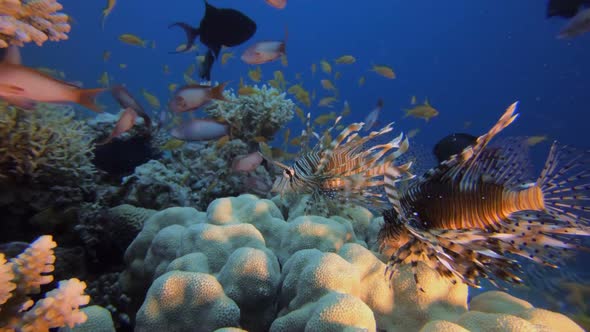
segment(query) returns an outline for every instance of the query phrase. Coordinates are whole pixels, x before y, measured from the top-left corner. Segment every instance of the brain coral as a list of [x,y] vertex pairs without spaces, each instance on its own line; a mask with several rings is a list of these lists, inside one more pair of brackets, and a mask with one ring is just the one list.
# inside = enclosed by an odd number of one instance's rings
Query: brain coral
[[17,182],[25,180],[39,183],[78,186],[91,183],[96,170],[91,162],[93,155],[93,146],[86,127],[82,121],[75,120],[73,110],[66,106],[57,106],[43,105],[33,112],[27,112],[1,103],[0,108],[0,164],[0,179],[11,179]]
[[[251,331],[405,331],[492,331],[499,324],[508,331],[548,331],[553,330],[582,331],[575,323],[561,314],[535,308],[528,303],[501,292],[488,292],[476,297],[468,305],[468,287],[442,277],[422,263],[416,267],[421,289],[417,286],[411,266],[404,266],[394,273],[391,283],[385,274],[385,264],[368,246],[364,239],[373,232],[366,222],[366,211],[349,211],[338,217],[299,216],[288,222],[284,220],[280,210],[272,201],[248,195],[218,199],[211,203],[205,213],[189,208],[171,208],[155,213],[146,221],[142,230],[126,252],[127,270],[121,276],[122,286],[140,298],[149,289],[137,317],[138,331],[165,327],[169,330],[189,330],[227,328],[241,328]],[[211,286],[207,289],[196,287],[201,282]]]

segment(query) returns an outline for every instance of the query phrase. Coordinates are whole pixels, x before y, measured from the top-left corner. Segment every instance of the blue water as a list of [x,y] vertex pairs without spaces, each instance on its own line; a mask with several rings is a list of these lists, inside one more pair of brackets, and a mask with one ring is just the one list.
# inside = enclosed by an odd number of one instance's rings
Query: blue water
[[[464,121],[473,123],[467,131],[476,134],[484,132],[510,103],[520,99],[521,118],[507,130],[508,134],[529,135],[545,135],[568,144],[584,145],[588,141],[586,105],[590,104],[590,34],[567,41],[554,38],[565,21],[559,18],[545,19],[545,1],[416,1],[408,2],[380,0],[362,2],[301,0],[289,2],[285,10],[276,10],[261,0],[243,1],[210,1],[214,6],[237,8],[258,22],[258,31],[250,42],[268,39],[283,40],[285,27],[289,30],[287,49],[290,66],[283,68],[279,62],[263,65],[263,80],[271,79],[273,70],[282,69],[288,82],[295,83],[295,73],[304,73],[304,87],[317,89],[318,100],[329,93],[320,89],[319,80],[328,77],[319,70],[312,79],[310,65],[322,59],[332,60],[344,54],[355,55],[358,63],[332,67],[342,73],[342,79],[334,82],[340,91],[341,101],[334,109],[340,111],[342,100],[347,99],[354,110],[350,120],[361,120],[380,97],[385,101],[381,122],[395,121],[400,130],[422,129],[416,140],[431,146],[441,137],[452,132],[463,131]],[[184,21],[197,26],[204,12],[204,3],[198,0],[154,1],[119,1],[106,22],[104,31],[100,29],[101,12],[107,1],[87,1],[63,0],[64,11],[76,19],[68,42],[46,43],[43,48],[28,45],[24,51],[24,59],[32,65],[63,69],[70,80],[84,82],[85,87],[96,86],[101,73],[107,71],[115,83],[123,83],[138,96],[142,87],[157,95],[164,105],[170,96],[167,87],[169,83],[183,84],[182,74],[198,54],[167,54],[185,41],[182,30],[166,28],[171,22]],[[219,62],[214,65],[212,75],[214,81],[232,81],[235,88],[241,77],[247,77],[248,66],[238,59],[248,43],[230,50],[237,56],[222,67]],[[420,119],[400,119],[414,94],[420,103],[426,96],[441,115],[427,123]],[[123,33],[132,33],[156,43],[156,49],[133,47],[120,42],[117,37]],[[389,80],[368,71],[373,63],[392,65],[398,79]],[[112,52],[111,59],[105,63],[102,58],[104,49]],[[361,75],[366,75],[366,84],[359,88],[357,82]],[[164,76],[162,66],[168,64],[172,73]],[[333,110],[312,108],[313,115]],[[128,63],[128,69],[119,69],[119,63]],[[106,96],[104,103],[114,105]]]
[[[230,50],[237,56],[224,66],[216,61],[212,74],[213,81],[231,81],[230,87],[236,88],[241,76],[247,81],[247,71],[253,67],[239,61],[239,56],[251,42],[262,40],[282,40],[286,26],[289,32],[287,46],[289,65],[284,67],[278,62],[262,65],[263,81],[271,80],[273,71],[282,69],[288,82],[295,83],[295,73],[302,73],[304,86],[317,91],[316,105],[320,98],[331,94],[320,87],[319,79],[328,78],[339,88],[341,98],[334,108],[303,108],[315,115],[342,109],[342,101],[349,100],[353,112],[344,122],[361,121],[380,97],[385,101],[380,122],[396,121],[396,131],[422,130],[414,140],[427,148],[444,136],[454,132],[484,133],[513,101],[520,100],[520,119],[506,130],[507,135],[546,135],[550,138],[533,149],[533,157],[538,166],[544,160],[550,141],[556,139],[566,144],[588,147],[590,114],[590,34],[570,40],[559,40],[555,37],[565,21],[559,18],[545,19],[545,1],[522,0],[462,1],[421,0],[407,1],[380,0],[360,1],[296,0],[289,2],[285,10],[276,10],[261,0],[210,0],[214,6],[236,8],[257,21],[258,31],[248,43]],[[75,19],[69,41],[48,42],[41,48],[29,45],[23,49],[25,64],[64,70],[69,81],[82,81],[87,88],[98,86],[97,80],[104,71],[108,72],[114,84],[124,84],[140,99],[142,87],[156,95],[164,106],[171,95],[167,89],[170,83],[184,84],[182,74],[190,64],[195,64],[196,53],[168,54],[186,40],[181,29],[167,29],[170,23],[181,20],[197,26],[204,12],[204,2],[199,0],[154,1],[150,0],[120,0],[106,22],[104,31],[100,27],[101,13],[107,1],[62,0],[64,11]],[[412,96],[417,96],[419,103],[426,98],[441,114],[428,122],[420,119],[402,118]],[[342,78],[338,80],[321,72],[319,64],[320,59],[332,60],[346,54],[354,55],[358,61],[352,65],[333,65],[333,70],[341,72]],[[157,44],[156,49],[135,47],[119,42],[118,35],[132,33]],[[391,65],[398,76],[393,81],[368,71],[373,63]],[[115,114],[119,109],[106,93],[99,102],[112,107],[107,110]],[[300,129],[299,119],[292,120],[293,133]],[[108,62],[102,61],[105,49],[113,54]],[[358,79],[364,75],[367,81],[363,87],[358,87]],[[319,66],[312,78],[310,67],[313,62]],[[170,67],[171,75],[163,74],[164,64]],[[464,129],[465,121],[472,122],[471,128]],[[126,69],[119,68],[120,62],[129,65]],[[200,55],[206,50],[201,45]]]

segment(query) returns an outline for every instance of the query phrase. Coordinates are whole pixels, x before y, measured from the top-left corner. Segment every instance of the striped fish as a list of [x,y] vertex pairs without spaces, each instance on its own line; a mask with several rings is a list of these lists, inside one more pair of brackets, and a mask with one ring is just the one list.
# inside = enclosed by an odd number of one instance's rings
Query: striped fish
[[560,261],[560,254],[566,250],[586,249],[579,244],[580,236],[590,236],[590,208],[590,151],[553,144],[544,168],[537,181],[527,181],[521,147],[516,144],[504,145],[500,148],[490,147],[489,141],[517,118],[516,109],[518,103],[513,103],[489,132],[479,137],[475,143],[428,172],[401,191],[398,185],[400,170],[392,165],[385,172],[385,190],[394,208],[384,212],[384,224],[378,235],[379,249],[392,253],[386,271],[390,279],[399,265],[408,263],[412,265],[416,284],[418,279],[415,273],[418,262],[424,262],[444,276],[455,278],[477,288],[481,278],[487,278],[498,287],[497,280],[522,284],[520,264],[513,258],[520,257],[555,268]]
[[[276,180],[272,190],[281,194],[310,194],[311,198],[305,211],[306,214],[326,215],[337,208],[338,204],[356,204],[383,210],[388,205],[386,199],[377,191],[383,186],[383,175],[390,164],[407,150],[409,146],[408,140],[402,134],[385,144],[378,144],[368,147],[372,140],[393,131],[392,122],[378,131],[374,131],[363,137],[359,133],[365,123],[353,123],[346,127],[336,137],[332,138],[331,133],[342,118],[338,117],[332,126],[326,130],[321,137],[308,129],[305,133],[307,142],[312,134],[318,136],[318,142],[311,150],[304,153],[289,166],[276,161],[271,161],[283,170],[283,175]],[[395,168],[403,171],[404,177],[408,178],[413,176],[409,173],[410,163]]]

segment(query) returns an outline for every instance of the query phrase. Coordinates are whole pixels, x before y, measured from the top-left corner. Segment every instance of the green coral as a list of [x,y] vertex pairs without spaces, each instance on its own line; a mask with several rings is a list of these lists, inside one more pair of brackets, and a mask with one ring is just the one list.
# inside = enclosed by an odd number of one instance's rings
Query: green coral
[[10,179],[16,182],[27,181],[42,183],[69,185],[79,185],[83,182],[91,181],[96,171],[91,161],[94,156],[92,140],[83,121],[74,120],[75,114],[70,107],[59,105],[42,105],[33,111],[25,111],[5,104],[0,106],[0,169],[0,179]]
[[253,86],[255,92],[249,95],[236,96],[231,90],[224,93],[224,95],[230,102],[215,101],[204,110],[211,117],[225,120],[232,125],[232,137],[241,139],[246,142],[253,142],[255,137],[262,137],[271,140],[278,131],[288,122],[293,118],[295,104],[289,99],[287,99],[285,94],[274,88],[264,85],[260,88]]

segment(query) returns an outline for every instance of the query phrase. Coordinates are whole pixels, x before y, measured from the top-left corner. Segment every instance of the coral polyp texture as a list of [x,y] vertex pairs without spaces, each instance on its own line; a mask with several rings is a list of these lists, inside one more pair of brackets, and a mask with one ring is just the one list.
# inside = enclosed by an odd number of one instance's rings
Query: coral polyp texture
[[26,43],[33,42],[40,46],[47,40],[57,41],[69,39],[67,35],[70,31],[69,19],[68,15],[58,12],[64,7],[55,0],[25,0],[21,2],[20,0],[0,0],[0,48],[5,48],[12,44],[13,45],[22,46]]
[[5,105],[0,105],[0,171],[0,181],[9,180],[16,182],[29,181],[50,184],[60,183],[64,185],[81,185],[91,182],[96,171],[91,162],[93,155],[93,145],[89,136],[87,128],[83,122],[74,119],[74,111],[67,106],[42,104],[33,113]]
[[223,94],[231,102],[216,101],[206,108],[205,112],[214,118],[222,119],[230,124],[232,128],[232,136],[247,142],[253,141],[255,137],[263,137],[270,140],[288,122],[293,118],[295,105],[291,100],[286,98],[286,94],[274,88],[264,85],[260,88],[254,85],[254,94],[238,96],[229,90]]
[[[374,237],[376,230],[367,225],[368,210],[360,208],[344,210],[337,216],[290,216],[287,222],[274,202],[251,195],[242,195],[237,197],[220,198],[212,202],[205,213],[192,208],[170,208],[151,215],[145,222],[142,230],[125,252],[127,268],[119,278],[124,290],[135,299],[144,303],[137,303],[136,331],[151,331],[163,329],[178,331],[315,331],[496,331],[495,326],[500,326],[502,331],[583,331],[573,321],[563,315],[534,307],[529,303],[502,292],[486,292],[468,302],[468,287],[457,280],[442,277],[422,262],[415,267],[421,287],[417,286],[412,267],[406,264],[395,272],[391,281],[385,275],[385,258],[368,249],[367,240]],[[373,219],[373,223],[379,223],[381,219]]]
[[40,287],[53,281],[53,277],[49,273],[53,272],[55,259],[53,248],[57,247],[51,236],[41,236],[35,241],[22,254],[6,263],[4,254],[0,253],[0,331],[44,332],[52,328],[68,326],[72,327],[86,321],[87,317],[78,307],[88,304],[90,297],[83,294],[87,284],[75,278],[60,281],[57,288],[46,293],[44,298],[35,302],[30,297],[40,293]]

